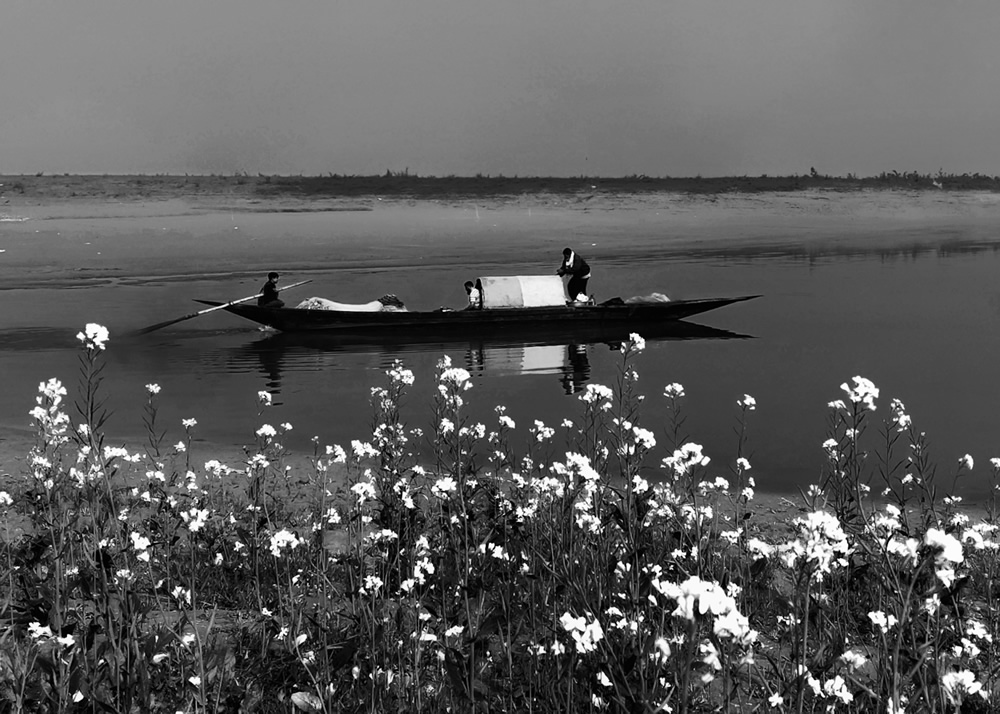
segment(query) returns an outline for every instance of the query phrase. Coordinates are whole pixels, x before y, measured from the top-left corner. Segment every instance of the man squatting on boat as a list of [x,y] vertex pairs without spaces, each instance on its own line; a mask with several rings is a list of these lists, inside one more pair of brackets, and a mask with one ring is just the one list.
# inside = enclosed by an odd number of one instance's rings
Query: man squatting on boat
[[588,302],[587,285],[591,275],[589,266],[583,258],[568,247],[563,250],[564,260],[557,272],[559,276],[569,275],[570,279],[567,288],[567,292],[571,301],[582,302]]
[[262,288],[260,296],[257,303],[259,307],[280,308],[284,307],[284,302],[279,299],[277,284],[279,277],[278,273],[273,271],[268,274],[268,279]]

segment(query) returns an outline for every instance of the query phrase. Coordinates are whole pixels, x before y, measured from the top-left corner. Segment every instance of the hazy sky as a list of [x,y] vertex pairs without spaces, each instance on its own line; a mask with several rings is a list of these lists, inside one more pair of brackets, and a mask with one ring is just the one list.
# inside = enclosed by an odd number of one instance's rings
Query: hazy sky
[[0,14],[0,173],[382,173],[387,169],[427,174],[664,176],[821,173],[870,175],[884,170],[1000,173],[1000,0],[975,0],[457,0],[4,0]]

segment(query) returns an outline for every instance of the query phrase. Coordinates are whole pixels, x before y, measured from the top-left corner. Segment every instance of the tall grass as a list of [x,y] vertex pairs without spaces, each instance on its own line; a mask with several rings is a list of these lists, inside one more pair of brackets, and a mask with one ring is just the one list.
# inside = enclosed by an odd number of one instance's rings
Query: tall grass
[[[748,394],[734,401],[735,440],[731,462],[718,464],[684,433],[684,386],[666,385],[664,423],[645,425],[635,357],[645,345],[637,334],[623,346],[615,385],[587,385],[575,418],[553,428],[538,421],[521,430],[499,406],[492,426],[468,418],[470,375],[444,358],[436,369],[432,424],[425,431],[402,423],[399,406],[415,376],[398,362],[372,392],[372,435],[345,448],[317,444],[308,470],[287,468],[280,439],[293,426],[268,424],[269,393],[258,393],[260,425],[240,464],[196,463],[189,448],[198,423],[184,419],[182,438],[171,447],[156,416],[160,387],[147,384],[145,422],[149,439],[140,451],[107,444],[102,384],[106,329],[89,324],[81,338],[80,384],[69,416],[66,389],[57,379],[42,383],[32,412],[38,438],[16,488],[1,494],[0,711],[614,712],[789,711],[988,711],[997,686],[998,647],[996,507],[973,525],[950,493],[954,479],[975,467],[966,456],[941,486],[921,435],[898,400],[876,421],[877,387],[860,377],[842,385],[842,398],[831,401],[825,477],[803,494],[799,517],[777,524],[756,507],[749,444],[756,401]],[[666,443],[669,457],[651,465],[656,440]]]

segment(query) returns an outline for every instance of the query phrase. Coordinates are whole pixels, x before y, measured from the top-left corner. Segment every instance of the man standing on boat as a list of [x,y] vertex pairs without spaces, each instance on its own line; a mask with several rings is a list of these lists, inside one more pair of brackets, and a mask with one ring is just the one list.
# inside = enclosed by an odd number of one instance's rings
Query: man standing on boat
[[589,300],[587,292],[587,285],[591,275],[589,266],[583,258],[568,247],[563,250],[564,260],[557,272],[559,276],[570,275],[567,290],[571,302],[585,302]]
[[277,284],[279,277],[279,273],[271,271],[268,275],[268,279],[262,288],[257,303],[259,307],[274,308],[280,308],[284,307],[284,302],[278,298],[278,294],[279,290]]

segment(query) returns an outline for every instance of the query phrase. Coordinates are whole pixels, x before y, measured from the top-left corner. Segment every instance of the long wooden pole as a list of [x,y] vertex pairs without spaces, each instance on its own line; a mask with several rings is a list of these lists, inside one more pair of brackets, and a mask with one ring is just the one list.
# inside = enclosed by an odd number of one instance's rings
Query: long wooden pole
[[[258,293],[253,295],[238,299],[219,305],[211,307],[198,311],[173,319],[148,326],[137,331],[135,334],[147,334],[173,324],[228,307],[237,304],[250,301],[259,297],[262,293]],[[279,292],[303,285],[312,281],[310,280],[305,280],[279,288]]]

